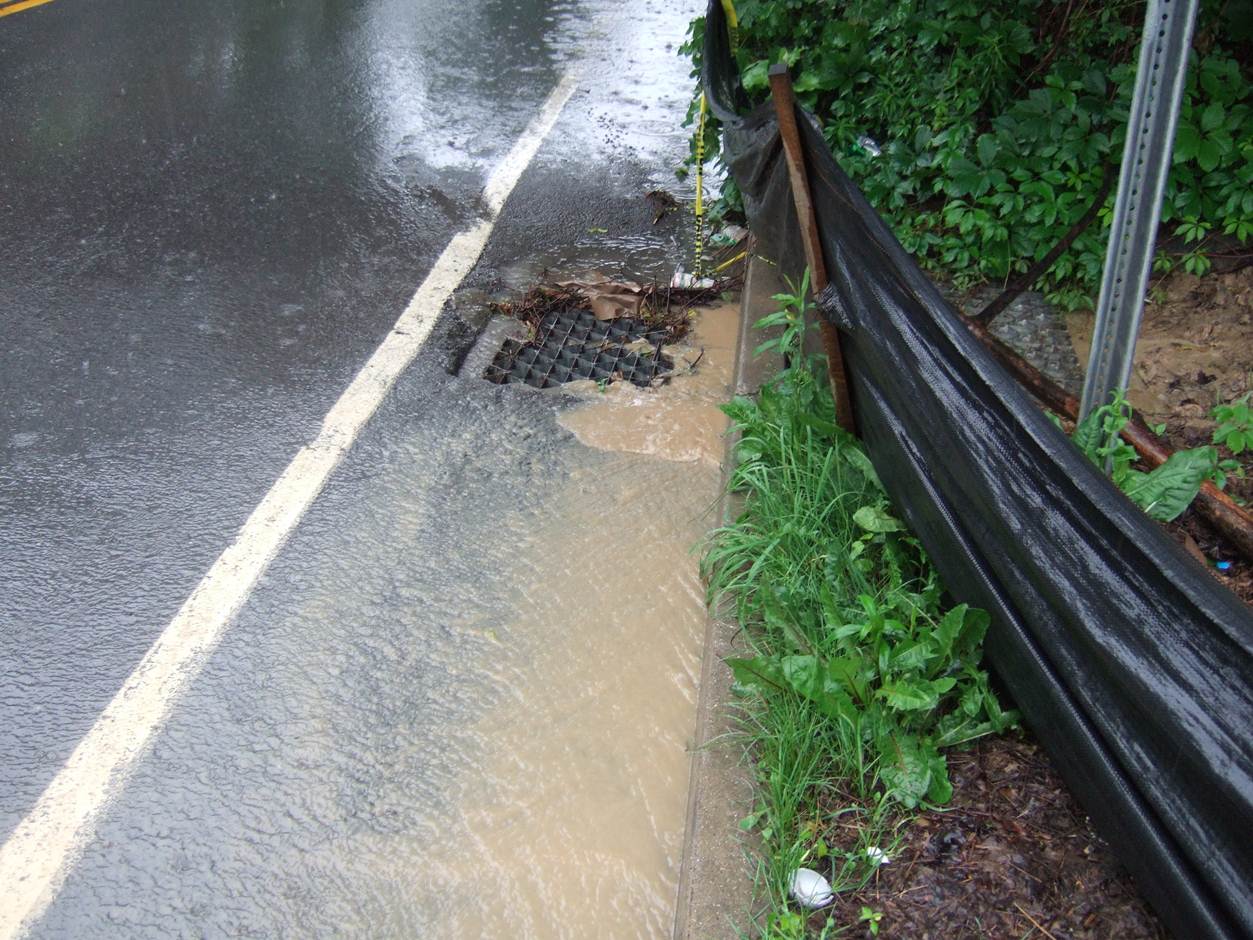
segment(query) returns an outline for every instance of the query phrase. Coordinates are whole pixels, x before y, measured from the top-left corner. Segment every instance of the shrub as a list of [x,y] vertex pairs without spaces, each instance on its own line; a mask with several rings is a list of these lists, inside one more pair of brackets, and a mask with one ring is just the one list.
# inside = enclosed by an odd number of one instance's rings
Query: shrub
[[[962,288],[983,281],[1003,281],[1046,253],[1085,211],[1120,163],[1145,4],[1128,0],[1016,1],[990,6],[968,0],[925,0],[907,5],[886,0],[850,0],[836,7],[821,0],[739,0],[739,61],[743,83],[751,96],[767,95],[767,65],[782,60],[792,67],[798,100],[818,117],[832,150],[905,245],[925,266],[947,272]],[[1248,70],[1249,4],[1205,2],[1199,16],[1162,218],[1183,249],[1160,257],[1163,267],[1179,263],[1195,274],[1209,270],[1208,255],[1218,242],[1246,244],[1253,231],[1253,128]],[[1067,308],[1089,303],[1098,287],[1113,198],[1110,194],[1104,211],[1040,283],[1053,300]],[[704,23],[697,19],[683,48],[699,70]],[[724,211],[737,203],[733,186],[725,195]],[[716,153],[716,131],[711,125],[707,142]],[[866,136],[878,144],[868,149],[857,142]]]

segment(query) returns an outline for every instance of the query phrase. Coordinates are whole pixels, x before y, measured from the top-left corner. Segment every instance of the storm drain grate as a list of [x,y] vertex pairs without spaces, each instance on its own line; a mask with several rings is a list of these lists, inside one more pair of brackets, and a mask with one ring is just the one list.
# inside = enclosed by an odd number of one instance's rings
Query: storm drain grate
[[[534,339],[524,343],[511,339],[506,341],[484,373],[484,378],[497,384],[522,383],[541,389],[583,379],[607,383],[622,379],[641,387],[649,387],[659,377],[664,377],[674,366],[660,351],[666,335],[665,330],[651,327],[640,319],[622,318],[600,321],[591,310],[571,309],[549,312],[539,322]],[[642,342],[649,344],[650,349],[631,349],[626,347]]]

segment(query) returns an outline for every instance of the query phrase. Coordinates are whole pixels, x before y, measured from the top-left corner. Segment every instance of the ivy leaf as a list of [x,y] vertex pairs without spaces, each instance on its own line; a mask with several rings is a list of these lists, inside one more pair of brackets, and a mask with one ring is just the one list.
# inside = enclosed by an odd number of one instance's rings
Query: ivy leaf
[[991,165],[999,150],[999,146],[995,138],[989,134],[984,134],[979,137],[977,145],[977,151],[980,162],[986,167]]
[[1203,139],[1200,144],[1197,153],[1197,164],[1206,172],[1212,172],[1218,165],[1221,159],[1221,148],[1216,141],[1209,139]]
[[768,74],[769,62],[763,59],[753,63],[744,70],[741,81],[745,90],[751,93],[766,90],[769,86]]
[[1104,96],[1106,92],[1106,82],[1105,77],[1101,71],[1096,69],[1092,69],[1085,72],[1082,77],[1082,82],[1084,89],[1093,94],[1100,96]]
[[946,189],[949,196],[956,197],[967,195],[977,195],[983,192],[988,186],[988,181],[983,170],[965,157],[957,157],[950,162],[948,167],[949,179]]
[[1194,127],[1188,124],[1180,123],[1176,134],[1174,150],[1174,162],[1183,162],[1192,160],[1196,155],[1200,146],[1201,140],[1199,133]]
[[1201,121],[1201,132],[1208,132],[1220,127],[1223,123],[1225,115],[1223,106],[1220,102],[1214,101],[1202,112]]

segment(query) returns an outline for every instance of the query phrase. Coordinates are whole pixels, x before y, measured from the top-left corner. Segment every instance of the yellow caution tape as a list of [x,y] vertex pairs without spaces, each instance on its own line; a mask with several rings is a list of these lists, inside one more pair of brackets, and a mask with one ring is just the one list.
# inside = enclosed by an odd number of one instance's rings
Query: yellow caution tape
[[732,54],[734,55],[738,48],[738,19],[733,2],[733,0],[721,0],[721,4],[728,23],[729,35]]
[[695,221],[694,274],[697,278],[704,276],[704,220],[703,185],[704,141],[707,112],[707,103],[705,95],[702,91],[699,102],[699,115],[696,136],[696,176]]
[[712,273],[717,274],[739,261],[745,259],[748,255],[747,249],[740,252],[728,260],[721,263],[713,269]]

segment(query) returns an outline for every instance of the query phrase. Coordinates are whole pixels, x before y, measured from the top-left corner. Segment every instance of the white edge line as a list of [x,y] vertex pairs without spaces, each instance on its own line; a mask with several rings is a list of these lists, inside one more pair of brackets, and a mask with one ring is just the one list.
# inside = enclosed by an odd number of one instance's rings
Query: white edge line
[[392,386],[428,338],[445,303],[478,260],[506,201],[576,88],[576,76],[565,75],[519,139],[491,173],[483,193],[488,218],[452,238],[390,332],[325,417],[316,439],[299,451],[244,524],[234,542],[217,559],[0,850],[0,940],[18,937],[42,916],[93,833],[101,811],[124,787],[130,769],[142,754],[183,690],[192,682],[258,580]]

